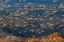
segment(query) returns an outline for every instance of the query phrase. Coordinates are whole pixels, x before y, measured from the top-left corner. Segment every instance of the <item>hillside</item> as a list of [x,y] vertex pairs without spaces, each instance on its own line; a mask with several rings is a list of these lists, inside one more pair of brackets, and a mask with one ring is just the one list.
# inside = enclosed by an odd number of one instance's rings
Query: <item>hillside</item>
[[0,42],[64,42],[64,35],[60,33],[55,32],[57,33],[50,34],[50,35],[46,37],[36,38],[23,39],[19,37],[16,37],[11,35],[4,38],[5,37],[2,37],[0,38]]

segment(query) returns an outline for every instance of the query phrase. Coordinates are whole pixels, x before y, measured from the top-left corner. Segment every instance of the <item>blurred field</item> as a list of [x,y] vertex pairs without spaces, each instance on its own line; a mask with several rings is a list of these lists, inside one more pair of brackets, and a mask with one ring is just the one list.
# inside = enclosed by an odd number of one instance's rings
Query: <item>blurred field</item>
[[23,39],[19,37],[13,36],[11,35],[6,37],[2,37],[0,38],[0,42],[64,42],[64,35],[60,33],[56,33],[58,32],[54,33],[46,37],[37,38],[33,38]]

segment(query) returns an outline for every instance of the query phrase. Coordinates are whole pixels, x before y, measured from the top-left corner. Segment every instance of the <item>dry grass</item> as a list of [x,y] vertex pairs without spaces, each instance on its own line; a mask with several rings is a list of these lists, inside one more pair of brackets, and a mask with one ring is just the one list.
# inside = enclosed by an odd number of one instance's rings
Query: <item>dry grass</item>
[[39,38],[35,38],[25,39],[21,39],[20,37],[10,36],[3,38],[5,37],[1,37],[0,40],[0,42],[64,42],[64,35],[63,35],[59,33],[55,33],[53,34],[52,34],[44,38],[43,37]]

